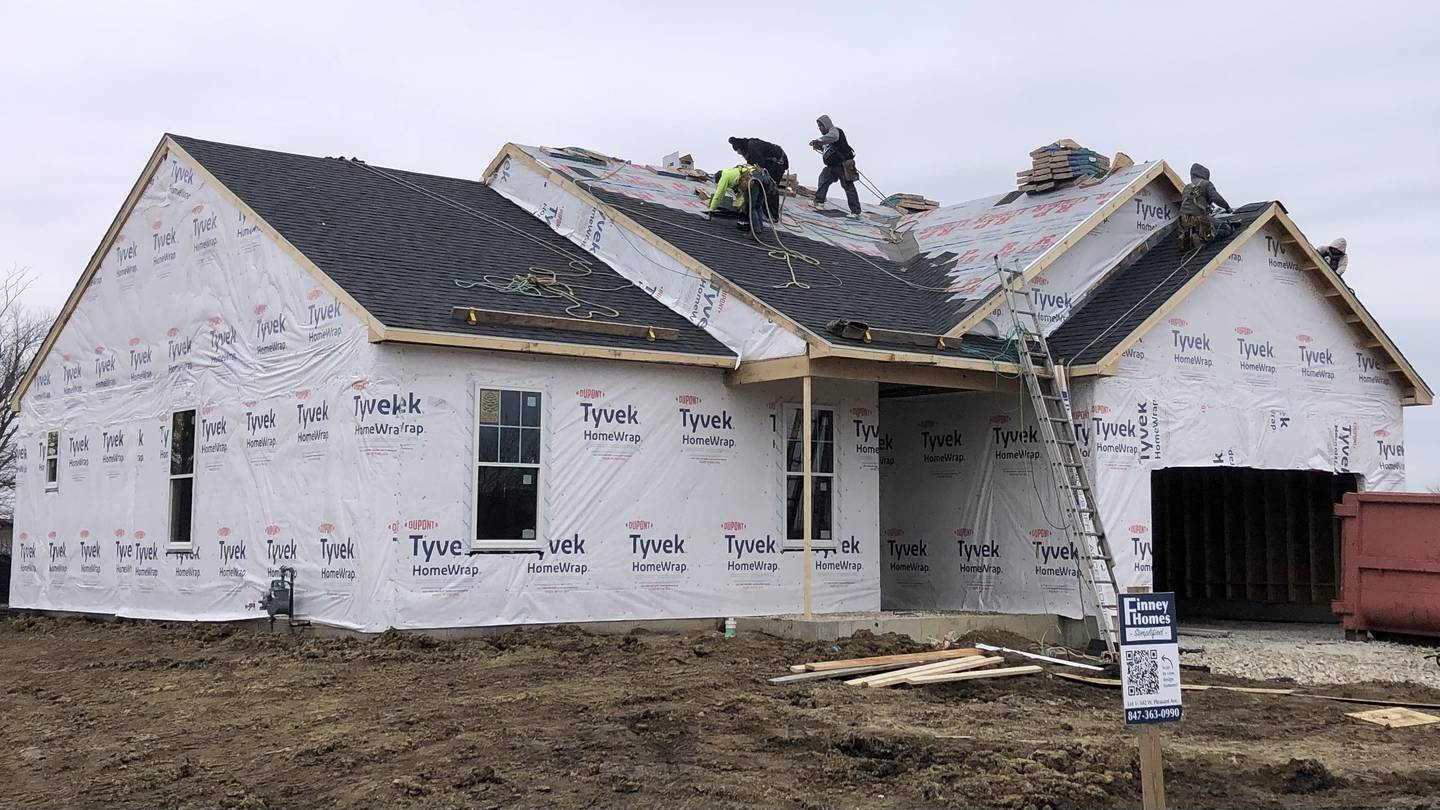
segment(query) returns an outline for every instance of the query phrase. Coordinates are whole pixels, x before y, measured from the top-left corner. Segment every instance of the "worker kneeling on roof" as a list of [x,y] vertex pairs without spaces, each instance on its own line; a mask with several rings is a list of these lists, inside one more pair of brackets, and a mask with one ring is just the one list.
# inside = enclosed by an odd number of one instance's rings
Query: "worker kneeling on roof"
[[769,229],[768,223],[774,221],[776,216],[778,189],[768,172],[753,164],[746,163],[717,172],[714,178],[716,186],[707,209],[707,215],[720,211],[725,199],[725,194],[733,187],[735,191],[734,209],[744,215],[745,219],[738,227],[742,230],[749,230],[753,233],[763,233]]
[[1180,245],[1183,250],[1198,249],[1216,237],[1216,226],[1211,207],[1218,206],[1229,214],[1232,209],[1210,180],[1210,170],[1196,162],[1190,169],[1191,181],[1183,188],[1180,209]]

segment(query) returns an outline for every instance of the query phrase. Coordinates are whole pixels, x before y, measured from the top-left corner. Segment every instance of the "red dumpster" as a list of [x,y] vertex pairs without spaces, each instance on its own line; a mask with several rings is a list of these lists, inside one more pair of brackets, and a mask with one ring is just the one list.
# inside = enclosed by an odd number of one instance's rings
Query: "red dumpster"
[[1440,495],[1377,493],[1348,493],[1334,511],[1342,523],[1340,598],[1332,603],[1333,612],[1341,616],[1346,631],[1380,631],[1440,637]]

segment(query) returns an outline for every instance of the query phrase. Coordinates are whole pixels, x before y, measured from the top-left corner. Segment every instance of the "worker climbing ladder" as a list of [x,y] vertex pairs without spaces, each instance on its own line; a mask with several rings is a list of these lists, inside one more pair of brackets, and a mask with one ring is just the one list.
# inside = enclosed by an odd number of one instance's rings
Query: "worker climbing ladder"
[[1073,421],[1064,374],[1051,355],[1023,271],[999,267],[1005,299],[1013,321],[1013,336],[1025,385],[1035,414],[1064,518],[1064,532],[1078,552],[1077,571],[1087,623],[1093,621],[1092,637],[1103,640],[1107,654],[1114,657],[1118,646],[1117,623],[1118,588],[1114,572],[1114,558],[1101,519]]

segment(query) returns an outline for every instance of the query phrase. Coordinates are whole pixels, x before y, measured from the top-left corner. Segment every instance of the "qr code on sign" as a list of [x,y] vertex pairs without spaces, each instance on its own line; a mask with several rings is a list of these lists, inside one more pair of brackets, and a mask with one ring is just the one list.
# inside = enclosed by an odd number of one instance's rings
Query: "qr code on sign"
[[1158,649],[1131,649],[1125,651],[1125,675],[1129,692],[1134,695],[1151,695],[1158,694],[1160,690],[1158,671]]

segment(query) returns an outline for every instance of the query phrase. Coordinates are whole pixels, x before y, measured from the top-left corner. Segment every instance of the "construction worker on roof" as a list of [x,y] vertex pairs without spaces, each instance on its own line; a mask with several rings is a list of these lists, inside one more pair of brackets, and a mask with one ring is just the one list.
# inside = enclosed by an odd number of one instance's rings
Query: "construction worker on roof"
[[821,115],[817,120],[817,125],[821,133],[820,137],[811,141],[810,146],[817,151],[821,151],[824,166],[819,176],[814,201],[816,210],[824,210],[827,189],[838,180],[845,192],[850,211],[850,218],[859,220],[861,216],[861,210],[856,183],[859,178],[858,170],[855,163],[855,153],[842,129],[835,127],[828,115]]
[[1338,276],[1343,276],[1348,266],[1347,240],[1341,237],[1334,240],[1327,246],[1315,248],[1317,252]]
[[1229,214],[1232,209],[1210,180],[1210,170],[1198,163],[1193,163],[1190,172],[1190,181],[1182,190],[1180,212],[1180,245],[1183,250],[1198,249],[1216,237],[1216,226],[1211,207],[1218,206]]
[[773,221],[776,215],[773,209],[767,210],[772,196],[779,196],[776,187],[768,172],[753,164],[745,163],[715,173],[714,180],[716,187],[706,212],[707,217],[720,210],[724,202],[726,192],[733,187],[735,191],[734,210],[745,214],[745,220],[738,227],[742,230],[749,230],[753,233],[765,233],[769,228],[768,222]]
[[770,142],[757,138],[730,137],[728,140],[734,151],[748,163],[765,169],[777,185],[782,182],[789,168],[788,157],[782,147]]

